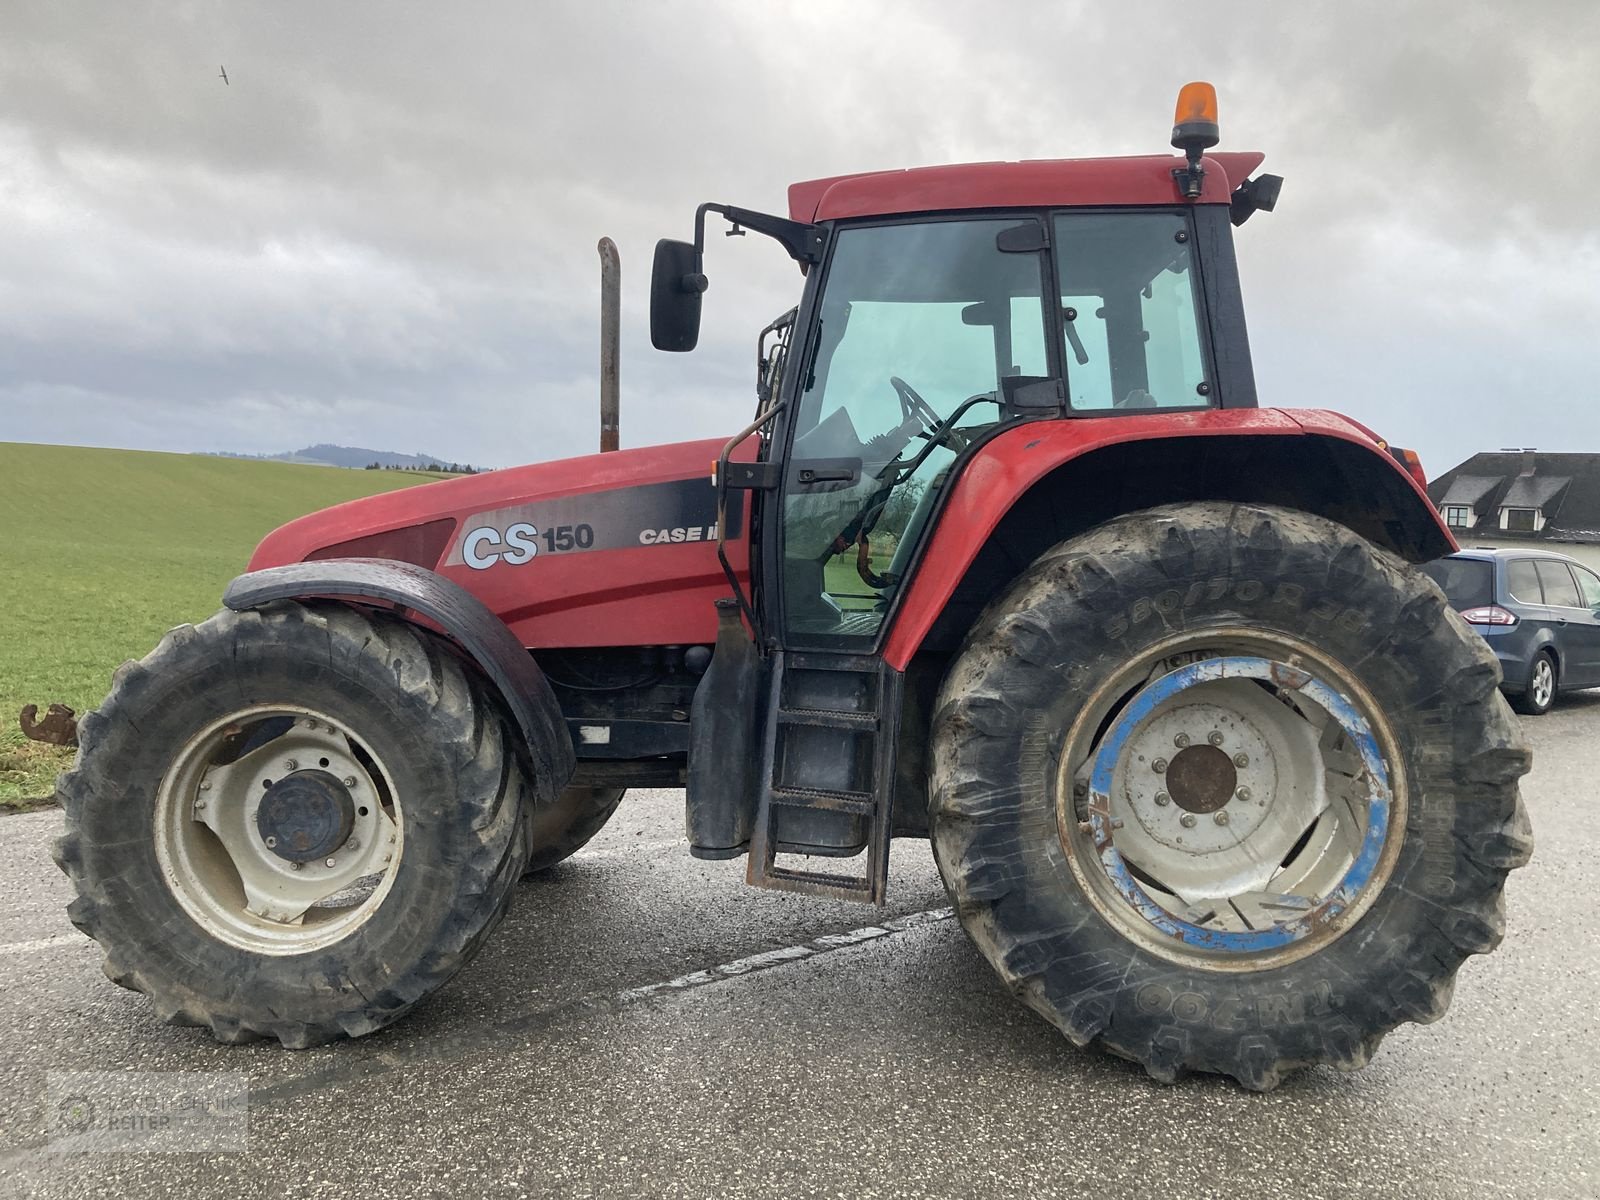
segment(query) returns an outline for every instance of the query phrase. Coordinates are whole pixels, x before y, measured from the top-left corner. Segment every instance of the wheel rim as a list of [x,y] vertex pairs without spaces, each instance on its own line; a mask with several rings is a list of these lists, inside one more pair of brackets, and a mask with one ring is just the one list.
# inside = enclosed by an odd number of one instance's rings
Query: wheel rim
[[1535,705],[1542,708],[1550,703],[1554,689],[1554,670],[1549,658],[1541,655],[1535,662],[1533,678],[1533,696]]
[[1265,969],[1316,951],[1351,926],[1382,889],[1399,848],[1405,812],[1394,738],[1370,697],[1348,672],[1298,642],[1248,633],[1229,638],[1212,633],[1182,637],[1144,654],[1091,698],[1069,732],[1058,785],[1059,830],[1070,865],[1101,914],[1135,941],[1163,957],[1215,970]]
[[401,856],[404,828],[401,807],[386,768],[347,726],[324,713],[303,707],[261,706],[237,711],[193,736],[174,759],[157,792],[154,828],[157,856],[169,888],[187,913],[211,936],[238,948],[265,954],[302,954],[344,939],[371,918],[389,892]]

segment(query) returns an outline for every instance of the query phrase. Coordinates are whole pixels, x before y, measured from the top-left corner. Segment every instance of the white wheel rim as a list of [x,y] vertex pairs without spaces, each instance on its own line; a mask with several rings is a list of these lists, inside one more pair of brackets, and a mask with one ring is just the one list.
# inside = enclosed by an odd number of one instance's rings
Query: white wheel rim
[[1216,969],[1265,969],[1313,952],[1351,926],[1382,889],[1402,839],[1404,803],[1393,736],[1365,692],[1345,671],[1297,646],[1251,634],[1237,640],[1210,635],[1180,639],[1182,647],[1144,655],[1086,707],[1070,731],[1057,793],[1061,835],[1073,871],[1102,914],[1134,940],[1164,957]]
[[[403,848],[404,822],[390,774],[377,757],[344,724],[316,710],[293,706],[257,706],[235,712],[200,731],[177,753],[157,792],[154,827],[157,858],[168,887],[185,911],[209,936],[243,950],[276,955],[307,953],[343,940],[371,918],[390,891]],[[332,776],[349,800],[349,833],[313,860],[294,862],[261,835],[259,810],[275,784],[310,774]],[[231,757],[243,745],[248,752]]]

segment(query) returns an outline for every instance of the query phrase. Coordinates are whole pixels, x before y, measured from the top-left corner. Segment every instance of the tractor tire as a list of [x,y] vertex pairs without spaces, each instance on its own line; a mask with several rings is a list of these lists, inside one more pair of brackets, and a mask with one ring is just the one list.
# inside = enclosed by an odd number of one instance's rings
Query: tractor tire
[[585,845],[605,826],[619,805],[627,789],[572,786],[562,792],[553,806],[531,810],[530,843],[533,849],[524,874],[532,875],[546,871],[563,861]]
[[57,782],[66,822],[54,856],[77,890],[69,918],[105,949],[104,970],[118,984],[145,993],[168,1023],[207,1027],[219,1042],[270,1037],[293,1049],[370,1033],[398,1019],[468,963],[506,911],[529,854],[524,804],[533,791],[516,754],[517,738],[488,687],[441,640],[398,619],[341,605],[279,602],[256,611],[222,611],[199,625],[175,628],[143,661],[123,664],[101,709],[83,718],[77,761]]
[[1559,686],[1559,667],[1550,651],[1542,651],[1533,657],[1523,691],[1512,698],[1511,702],[1516,711],[1524,715],[1539,716],[1547,714],[1554,706]]
[[1496,947],[1505,931],[1501,891],[1508,871],[1529,861],[1533,836],[1516,785],[1531,763],[1503,697],[1495,658],[1422,574],[1334,522],[1281,508],[1206,503],[1158,508],[1116,519],[1045,553],[983,614],[942,684],[931,733],[931,829],[936,861],[963,925],[1010,990],[1080,1047],[1095,1043],[1167,1082],[1188,1070],[1229,1075],[1251,1090],[1270,1090],[1290,1070],[1322,1063],[1357,1070],[1396,1024],[1441,1017],[1461,961]]

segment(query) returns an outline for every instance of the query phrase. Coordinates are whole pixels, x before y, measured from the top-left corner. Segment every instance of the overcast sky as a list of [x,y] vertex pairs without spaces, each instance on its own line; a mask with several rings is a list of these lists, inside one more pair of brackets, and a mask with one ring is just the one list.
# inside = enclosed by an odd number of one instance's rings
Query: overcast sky
[[323,440],[503,465],[590,451],[597,444],[597,237],[615,237],[624,265],[623,445],[732,433],[750,416],[755,332],[798,297],[799,275],[776,245],[758,237],[712,244],[701,350],[672,356],[650,350],[645,317],[649,255],[658,236],[688,237],[694,205],[711,199],[782,212],[790,181],[841,172],[946,162],[1165,151],[1176,88],[1195,77],[1218,85],[1224,149],[1260,149],[1286,182],[1279,208],[1238,231],[1261,402],[1342,409],[1421,453],[1435,475],[1475,450],[1516,445],[1600,452],[1600,234],[1600,3],[1221,4],[775,3],[117,3],[6,2],[0,13],[0,439],[183,450],[275,452]]

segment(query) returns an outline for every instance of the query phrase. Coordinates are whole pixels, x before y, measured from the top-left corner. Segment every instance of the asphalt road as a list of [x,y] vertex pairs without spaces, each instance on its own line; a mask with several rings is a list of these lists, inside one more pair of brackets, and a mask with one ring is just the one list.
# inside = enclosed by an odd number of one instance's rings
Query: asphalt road
[[[1600,969],[1587,897],[1600,893],[1600,694],[1587,694],[1526,726],[1537,757],[1525,789],[1539,844],[1532,864],[1511,879],[1508,940],[1495,955],[1467,963],[1442,1023],[1397,1031],[1363,1073],[1306,1072],[1265,1097],[1209,1077],[1161,1087],[1127,1064],[1076,1050],[1006,996],[953,920],[925,845],[897,845],[887,912],[744,889],[740,863],[696,863],[681,847],[681,795],[637,791],[593,846],[547,878],[523,884],[512,914],[468,971],[398,1027],[355,1043],[296,1053],[265,1044],[222,1048],[197,1031],[159,1025],[145,1000],[106,981],[97,950],[66,923],[67,886],[47,856],[58,813],[0,818],[0,1194],[37,1196],[684,1195],[997,1195],[1378,1197],[1592,1197],[1600,1193]],[[247,1071],[250,1086],[248,1151],[205,1154],[53,1154],[43,1124],[49,1070]]]

